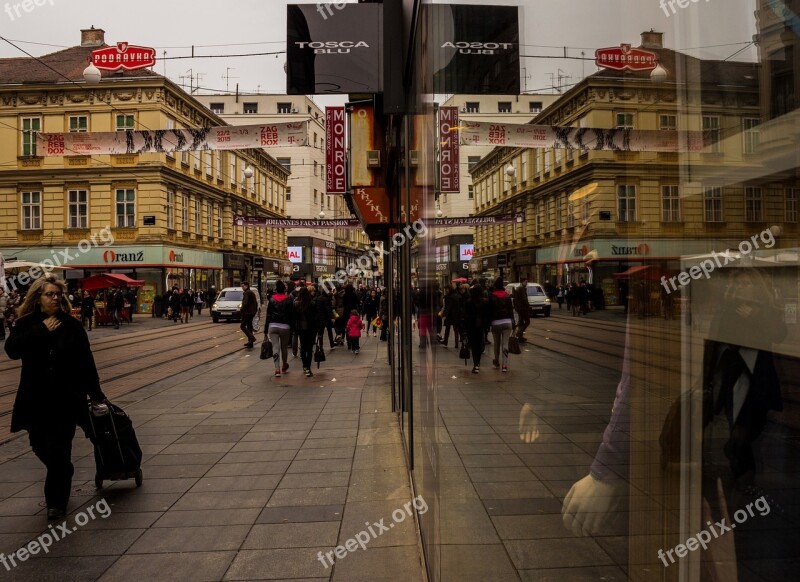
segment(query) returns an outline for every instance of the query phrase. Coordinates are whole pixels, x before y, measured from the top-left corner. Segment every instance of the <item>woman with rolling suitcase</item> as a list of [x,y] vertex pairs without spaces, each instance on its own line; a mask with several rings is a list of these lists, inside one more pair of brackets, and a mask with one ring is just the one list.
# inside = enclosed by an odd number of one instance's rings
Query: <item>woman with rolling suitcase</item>
[[11,359],[22,360],[21,377],[12,414],[11,433],[27,429],[32,450],[47,468],[44,490],[47,506],[47,519],[61,519],[66,513],[74,470],[71,460],[71,448],[77,425],[88,429],[87,395],[94,403],[108,402],[102,390],[87,335],[80,321],[71,316],[71,306],[67,297],[65,284],[51,276],[35,280],[19,310],[19,317],[5,344],[5,350]]

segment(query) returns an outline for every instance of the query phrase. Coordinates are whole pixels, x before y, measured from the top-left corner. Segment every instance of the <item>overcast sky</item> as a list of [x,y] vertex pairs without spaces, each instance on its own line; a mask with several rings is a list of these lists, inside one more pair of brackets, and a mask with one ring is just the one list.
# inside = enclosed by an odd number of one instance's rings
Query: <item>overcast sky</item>
[[[34,0],[44,4],[18,17],[13,12],[13,6],[22,0],[0,0],[0,8],[10,7],[11,17],[4,8],[0,15],[0,34],[35,56],[80,44],[80,28],[94,27],[105,29],[108,44],[123,41],[156,48],[158,57],[167,59],[158,62],[155,70],[176,82],[189,85],[188,75],[202,74],[193,84],[211,90],[235,90],[237,82],[241,92],[285,93],[285,51],[286,3],[282,0],[143,0]],[[523,73],[522,88],[530,91],[547,89],[551,84],[550,73],[572,76],[572,83],[596,70],[591,61],[555,59],[542,57],[563,55],[565,44],[567,56],[593,58],[595,49],[627,42],[638,46],[641,32],[652,28],[665,33],[665,45],[702,58],[727,58],[745,47],[732,60],[754,60],[756,55],[753,47],[745,48],[755,32],[754,12],[757,0],[700,0],[690,2],[686,8],[662,9],[658,0],[460,0],[462,4],[514,5],[523,7],[522,34]],[[16,48],[0,40],[0,57],[26,56]],[[234,55],[279,52],[275,55],[245,56],[205,59],[198,55]],[[328,97],[316,99],[322,104],[330,104],[340,99]],[[192,44],[198,59],[175,59],[191,55]]]

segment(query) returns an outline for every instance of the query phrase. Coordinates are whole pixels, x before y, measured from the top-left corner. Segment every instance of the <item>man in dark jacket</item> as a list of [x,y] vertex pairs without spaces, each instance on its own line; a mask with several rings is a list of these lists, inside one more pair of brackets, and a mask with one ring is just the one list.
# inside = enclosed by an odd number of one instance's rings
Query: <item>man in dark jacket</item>
[[333,325],[336,319],[332,307],[330,294],[322,288],[314,297],[312,301],[315,305],[316,309],[317,320],[316,324],[318,336],[321,338],[327,329],[330,347],[331,350],[335,349],[335,345],[333,331]]
[[455,348],[459,348],[460,324],[462,317],[462,297],[458,291],[451,285],[447,287],[447,293],[444,298],[444,307],[442,312],[442,316],[444,320],[444,336],[441,342],[446,348],[447,345],[451,327],[452,326],[454,333]]
[[528,340],[524,337],[524,333],[530,323],[530,310],[527,293],[527,278],[522,278],[518,287],[513,290],[513,305],[518,317],[518,324],[516,332],[516,336],[520,342],[525,342]]
[[258,301],[256,295],[250,288],[249,282],[243,281],[241,285],[243,290],[241,313],[241,322],[240,329],[244,332],[248,339],[248,341],[245,345],[246,348],[252,348],[256,339],[253,333],[253,321],[255,316],[258,311]]
[[177,287],[173,287],[172,293],[169,300],[169,307],[172,311],[172,316],[173,322],[177,323],[179,317],[181,313],[181,295]]

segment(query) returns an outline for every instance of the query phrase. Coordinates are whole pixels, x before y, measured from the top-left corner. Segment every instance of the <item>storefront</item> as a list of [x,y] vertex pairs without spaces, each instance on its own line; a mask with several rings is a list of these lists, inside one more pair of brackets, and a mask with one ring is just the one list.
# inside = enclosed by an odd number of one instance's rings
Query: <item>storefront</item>
[[[735,241],[711,241],[678,239],[670,240],[635,239],[597,240],[588,239],[575,244],[537,249],[535,272],[537,281],[548,289],[561,285],[578,284],[583,281],[596,288],[602,289],[606,306],[622,305],[621,294],[627,292],[625,280],[614,276],[636,266],[650,266],[658,270],[660,276],[678,272],[681,256],[709,253],[713,250],[709,248],[711,242],[719,249],[726,244],[735,249]],[[656,283],[650,293],[658,292]]]
[[[214,286],[219,289],[224,256],[220,253],[162,245],[112,245],[70,250],[71,261],[62,260],[62,265],[69,268],[61,272],[71,289],[81,288],[81,280],[91,275],[106,273],[122,273],[133,279],[144,280],[146,284],[137,290],[136,313],[151,313],[156,299],[173,287],[198,289],[203,290]],[[51,248],[33,249],[6,249],[3,253],[19,259],[38,262],[52,259]]]
[[333,277],[337,261],[337,247],[335,242],[313,237],[288,237],[287,257],[292,264],[292,278],[308,281],[315,281],[322,277]]
[[229,253],[223,253],[223,271],[222,275],[223,283],[222,287],[232,287],[239,286],[246,277],[246,271],[245,256],[240,253]]

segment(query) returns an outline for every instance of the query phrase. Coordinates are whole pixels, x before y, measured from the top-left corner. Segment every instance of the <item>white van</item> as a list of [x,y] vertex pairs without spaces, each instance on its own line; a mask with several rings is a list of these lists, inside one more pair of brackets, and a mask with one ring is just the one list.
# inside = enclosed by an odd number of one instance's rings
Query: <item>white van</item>
[[[537,283],[528,282],[527,287],[527,296],[530,309],[530,315],[535,317],[537,314],[541,314],[548,318],[551,314],[551,301],[542,287]],[[513,296],[514,290],[519,287],[520,283],[510,283],[505,287],[506,292]]]
[[[241,319],[241,311],[243,295],[244,292],[242,287],[229,287],[221,290],[212,304],[211,309],[212,320],[216,324],[221,318],[230,319]],[[257,318],[259,317],[261,308],[261,301],[258,292],[252,289],[258,304],[258,311]],[[256,323],[254,319],[254,328],[256,327]]]

